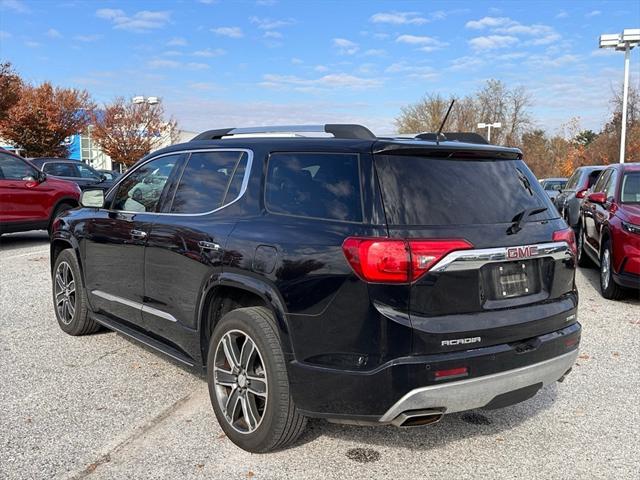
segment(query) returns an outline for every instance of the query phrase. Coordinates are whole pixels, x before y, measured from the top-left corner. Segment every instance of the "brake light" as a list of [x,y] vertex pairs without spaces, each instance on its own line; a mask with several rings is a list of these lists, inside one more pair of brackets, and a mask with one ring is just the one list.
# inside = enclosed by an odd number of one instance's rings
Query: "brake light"
[[576,198],[583,199],[586,195],[588,191],[588,189],[581,189],[583,190],[579,190],[576,194]]
[[555,231],[552,237],[553,241],[564,242],[568,244],[574,256],[577,255],[577,246],[576,241],[575,234],[572,228],[568,227],[568,228],[561,230]]
[[366,281],[380,283],[404,283],[413,282],[425,273],[441,259],[452,251],[474,248],[472,244],[461,239],[421,240],[410,240],[379,238],[368,238],[348,237],[343,244],[343,250],[345,257],[356,274]]

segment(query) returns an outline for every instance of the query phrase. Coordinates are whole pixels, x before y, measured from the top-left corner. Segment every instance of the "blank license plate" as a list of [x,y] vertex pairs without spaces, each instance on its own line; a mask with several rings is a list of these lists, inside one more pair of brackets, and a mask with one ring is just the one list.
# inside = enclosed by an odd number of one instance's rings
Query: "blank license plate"
[[540,275],[536,260],[528,260],[520,262],[507,262],[498,264],[490,265],[489,274],[485,279],[489,282],[488,291],[490,300],[498,300],[528,295],[540,292]]

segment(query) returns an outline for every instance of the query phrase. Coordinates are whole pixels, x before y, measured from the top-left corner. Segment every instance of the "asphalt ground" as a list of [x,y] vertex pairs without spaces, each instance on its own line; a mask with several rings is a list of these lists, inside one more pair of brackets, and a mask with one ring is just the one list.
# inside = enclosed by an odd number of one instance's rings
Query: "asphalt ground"
[[126,479],[273,479],[448,478],[640,479],[640,299],[636,293],[621,301],[608,301],[599,296],[597,271],[581,269],[576,276],[581,297],[579,319],[583,326],[582,350],[571,375],[561,384],[546,387],[531,400],[502,410],[470,412],[446,416],[441,423],[426,427],[408,429],[344,426],[311,419],[303,437],[288,450],[263,455],[249,454],[235,447],[223,434],[211,409],[205,379],[164,357],[108,330],[84,338],[65,335],[56,323],[51,300],[47,235],[30,232],[0,237],[0,479]]

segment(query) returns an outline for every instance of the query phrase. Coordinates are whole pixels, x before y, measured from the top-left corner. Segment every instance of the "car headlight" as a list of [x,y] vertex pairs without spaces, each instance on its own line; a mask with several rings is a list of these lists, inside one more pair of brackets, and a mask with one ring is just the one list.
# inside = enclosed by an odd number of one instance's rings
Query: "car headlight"
[[640,234],[640,225],[636,225],[628,222],[622,221],[622,226],[624,230],[631,233]]

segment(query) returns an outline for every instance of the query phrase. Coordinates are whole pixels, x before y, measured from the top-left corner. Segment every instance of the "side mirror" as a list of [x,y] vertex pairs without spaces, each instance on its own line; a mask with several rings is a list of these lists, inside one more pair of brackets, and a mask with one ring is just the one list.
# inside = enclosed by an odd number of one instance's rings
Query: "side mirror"
[[606,197],[606,193],[602,192],[596,192],[588,195],[588,200],[593,203],[599,204],[603,204],[606,203],[607,199]]
[[104,205],[104,191],[101,189],[94,189],[92,190],[87,190],[83,191],[81,197],[80,202],[83,207],[94,208],[102,208]]
[[100,177],[99,175],[100,182],[103,182],[107,180],[107,176],[104,174],[100,174]]
[[36,179],[39,183],[43,183],[47,178],[47,174],[41,171],[38,171],[37,174]]

